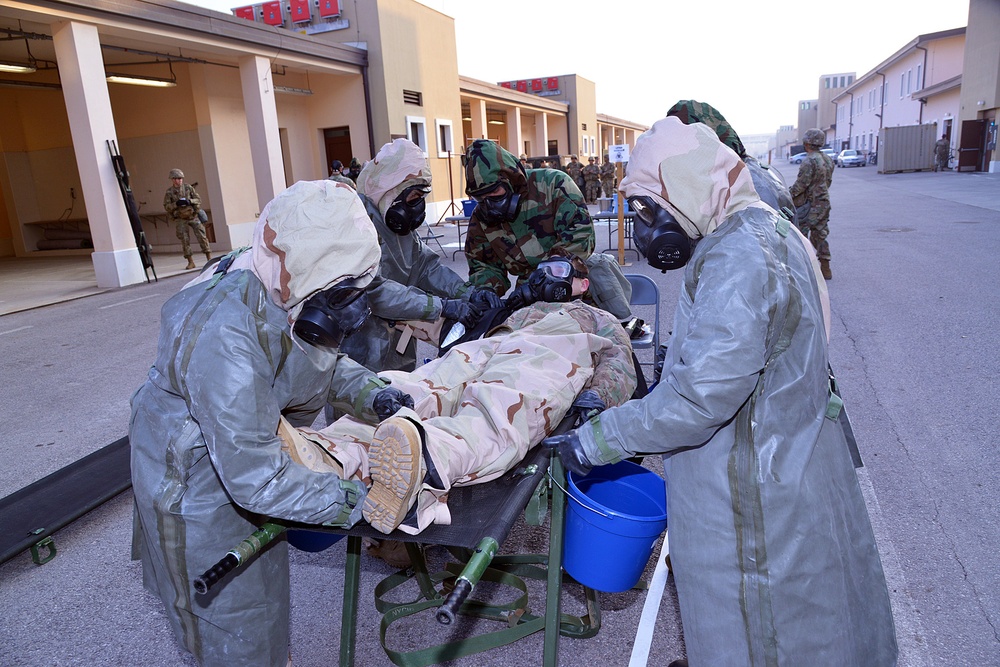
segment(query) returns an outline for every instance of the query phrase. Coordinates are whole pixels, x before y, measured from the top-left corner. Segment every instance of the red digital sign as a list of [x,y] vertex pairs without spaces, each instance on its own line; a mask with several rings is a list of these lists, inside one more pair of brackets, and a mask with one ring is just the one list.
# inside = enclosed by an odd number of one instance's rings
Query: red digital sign
[[267,2],[261,4],[261,8],[263,15],[263,23],[274,26],[283,24],[284,20],[282,16],[281,7],[281,2],[277,1]]
[[516,84],[516,89],[521,92],[527,92],[528,84],[527,80],[519,80]]
[[254,10],[252,6],[245,6],[243,7],[235,8],[233,11],[236,17],[252,21],[254,21],[255,17]]
[[550,90],[557,90],[559,87],[559,82],[558,77],[549,77],[547,80],[547,88]]
[[512,83],[510,82],[503,82],[499,85],[504,88],[511,89],[512,87]]
[[339,0],[319,0],[319,15],[324,18],[338,16],[340,13],[339,4]]
[[309,9],[310,0],[290,0],[290,11],[291,21],[294,23],[307,22],[311,20],[310,7]]
[[542,90],[542,79],[531,79],[531,88],[532,92],[537,92]]

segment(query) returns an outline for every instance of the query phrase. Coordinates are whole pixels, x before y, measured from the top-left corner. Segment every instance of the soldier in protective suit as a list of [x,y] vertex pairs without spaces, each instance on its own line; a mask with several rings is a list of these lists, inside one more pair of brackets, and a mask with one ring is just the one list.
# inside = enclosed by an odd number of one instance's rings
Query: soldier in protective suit
[[239,543],[266,517],[347,527],[360,520],[367,489],[359,482],[317,473],[296,463],[283,451],[277,433],[280,417],[299,427],[310,424],[327,402],[373,423],[412,403],[408,396],[337,352],[337,344],[369,314],[364,289],[378,266],[379,250],[375,233],[353,189],[331,181],[299,182],[279,195],[262,210],[249,251],[224,257],[213,277],[208,272],[164,303],[157,356],[146,381],[133,396],[129,437],[132,451],[131,471],[136,510],[133,555],[142,558],[144,585],[160,597],[177,638],[204,665],[285,665],[289,657],[289,579],[287,542],[275,543],[208,595],[195,595],[192,581],[214,564],[220,549]]
[[[382,147],[374,159],[365,166],[357,180],[358,192],[379,237],[381,256],[378,273],[366,290],[373,314],[359,333],[346,339],[340,350],[373,371],[392,369],[412,370],[416,365],[416,341],[411,338],[398,350],[399,338],[407,333],[395,328],[395,322],[414,320],[432,321],[442,317],[471,326],[476,311],[464,297],[475,293],[458,274],[441,263],[440,257],[422,242],[416,232],[425,219],[425,199],[431,188],[431,174],[422,150],[410,140],[399,138]],[[498,299],[491,293],[480,297]]]
[[825,134],[816,127],[807,131],[803,138],[803,144],[807,155],[800,165],[798,175],[790,190],[795,205],[800,208],[809,205],[806,213],[796,220],[800,230],[809,238],[816,250],[823,276],[827,280],[832,280],[832,271],[830,265],[831,254],[827,238],[829,234],[829,218],[831,209],[829,191],[834,171],[834,164],[831,158],[820,151],[825,141]]
[[549,169],[523,170],[516,157],[491,140],[479,139],[473,142],[466,154],[467,193],[478,202],[469,222],[465,248],[469,269],[469,282],[475,286],[488,288],[501,296],[510,288],[509,274],[516,276],[519,284],[528,278],[533,270],[557,248],[586,261],[589,270],[590,288],[584,301],[610,312],[621,321],[631,318],[629,303],[631,288],[614,259],[608,255],[594,252],[595,235],[592,221],[580,191],[565,172]]
[[[604,311],[575,300],[568,302],[535,301],[514,313],[484,338],[461,343],[411,373],[387,372],[382,375],[415,399],[413,410],[402,410],[376,428],[346,416],[320,431],[287,429],[289,451],[306,465],[354,479],[373,481],[364,509],[365,520],[385,534],[396,528],[414,535],[433,523],[450,524],[447,496],[452,487],[489,482],[513,467],[572,410],[587,414],[624,403],[635,389],[637,380],[629,337],[616,319]],[[533,296],[565,300],[588,289],[583,263],[555,257],[542,263],[531,281]]]
[[636,213],[637,244],[650,262],[671,258],[673,268],[684,266],[683,283],[661,381],[645,398],[606,410],[575,431],[544,439],[575,475],[642,453],[663,453],[670,514],[670,551],[690,665],[895,665],[897,653],[891,609],[878,551],[830,389],[826,338],[817,271],[807,240],[759,199],[745,164],[706,127],[669,117],[659,121],[638,139],[621,187]]

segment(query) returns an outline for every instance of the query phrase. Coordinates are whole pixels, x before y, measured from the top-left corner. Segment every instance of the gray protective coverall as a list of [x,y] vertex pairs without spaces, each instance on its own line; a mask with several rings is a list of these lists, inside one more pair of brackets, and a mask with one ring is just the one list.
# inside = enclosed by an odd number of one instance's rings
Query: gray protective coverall
[[[579,429],[580,442],[591,463],[612,462],[640,453],[664,453],[668,493],[670,547],[689,662],[696,666],[796,665],[850,666],[895,664],[896,644],[888,595],[874,537],[843,433],[830,406],[826,339],[814,261],[800,235],[748,190],[745,166],[702,125],[683,126],[676,118],[665,118],[638,139],[622,188],[628,196],[649,195],[674,214],[693,238],[701,237],[686,269],[662,380],[648,396],[605,411]],[[714,153],[713,143],[728,154]]]
[[359,193],[378,234],[382,254],[379,271],[367,291],[373,314],[358,333],[345,340],[341,351],[371,370],[413,370],[416,364],[414,340],[401,355],[395,348],[401,332],[389,322],[413,320],[433,321],[440,317],[443,298],[461,298],[469,289],[462,277],[441,263],[440,257],[422,242],[415,231],[403,235],[395,234],[384,222],[385,213],[404,189],[415,186],[431,186],[430,174],[422,149],[406,139],[397,139],[382,147],[375,159],[366,165],[357,182]]
[[[209,281],[189,285],[164,304],[157,357],[146,382],[133,396],[130,434],[136,514],[134,545],[141,553],[145,586],[161,598],[177,638],[204,665],[285,665],[288,658],[289,579],[287,542],[275,541],[251,562],[204,595],[195,595],[191,582],[257,528],[263,517],[348,525],[359,518],[364,486],[293,463],[275,433],[282,414],[294,424],[309,425],[328,400],[339,400],[337,407],[373,421],[372,396],[382,383],[371,372],[337,353],[303,348],[289,336],[290,326],[306,297],[346,277],[372,276],[378,257],[377,241],[356,194],[344,185],[327,182],[299,182],[277,197],[261,214],[253,246],[216,285]],[[327,257],[326,269],[316,269],[321,257]]]

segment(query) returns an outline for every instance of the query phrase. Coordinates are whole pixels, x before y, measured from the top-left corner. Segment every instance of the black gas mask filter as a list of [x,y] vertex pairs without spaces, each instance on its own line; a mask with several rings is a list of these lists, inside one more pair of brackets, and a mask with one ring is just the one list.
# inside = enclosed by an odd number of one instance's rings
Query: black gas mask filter
[[671,213],[647,196],[634,196],[628,198],[628,203],[635,213],[636,220],[633,225],[633,237],[638,249],[651,266],[664,272],[681,268],[688,262],[692,251],[692,242]]
[[540,263],[530,276],[513,291],[506,301],[506,305],[513,310],[518,309],[539,301],[553,303],[562,303],[569,302],[573,295],[573,279],[582,276],[573,266],[568,258],[556,257]]
[[371,312],[366,294],[363,288],[357,286],[357,281],[350,278],[315,294],[306,301],[300,314],[293,326],[293,333],[304,341],[316,347],[339,348],[345,338],[359,330]]
[[501,192],[487,196],[474,197],[478,203],[475,214],[487,224],[496,225],[515,219],[521,196],[515,192],[508,181],[499,181],[493,189],[500,188]]
[[386,212],[384,219],[389,229],[398,235],[404,236],[414,231],[422,225],[425,219],[425,197],[428,192],[428,187],[419,185],[406,188],[396,198]]

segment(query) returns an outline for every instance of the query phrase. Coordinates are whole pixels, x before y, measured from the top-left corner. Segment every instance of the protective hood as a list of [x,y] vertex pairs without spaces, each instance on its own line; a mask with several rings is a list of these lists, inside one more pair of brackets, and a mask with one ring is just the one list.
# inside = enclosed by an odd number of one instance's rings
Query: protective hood
[[297,318],[304,301],[314,294],[348,278],[358,278],[361,284],[367,285],[375,275],[381,256],[377,235],[360,199],[350,187],[335,181],[299,181],[281,193],[264,208],[255,229],[250,256],[250,268],[261,281],[274,303],[288,311],[290,324]]
[[422,149],[412,142],[403,138],[398,138],[381,148],[375,158],[364,167],[357,179],[358,192],[365,195],[374,202],[383,218],[397,196],[410,186],[431,187],[431,173]]
[[678,117],[685,124],[703,123],[715,132],[722,143],[730,147],[742,158],[746,157],[745,147],[736,132],[720,112],[709,104],[691,100],[680,100],[669,109],[666,115]]
[[752,205],[763,206],[754,188],[749,170],[734,152],[720,143],[715,133],[703,124],[685,125],[678,117],[667,117],[656,122],[651,129],[640,136],[631,154],[626,175],[619,187],[626,197],[647,195],[673,215],[690,238],[697,239],[710,234],[731,215]]
[[504,149],[492,140],[478,139],[466,150],[466,193],[471,196],[478,196],[488,191],[502,178],[508,181],[516,193],[523,193],[527,182],[524,168],[517,157]]

